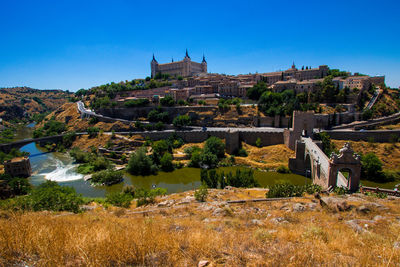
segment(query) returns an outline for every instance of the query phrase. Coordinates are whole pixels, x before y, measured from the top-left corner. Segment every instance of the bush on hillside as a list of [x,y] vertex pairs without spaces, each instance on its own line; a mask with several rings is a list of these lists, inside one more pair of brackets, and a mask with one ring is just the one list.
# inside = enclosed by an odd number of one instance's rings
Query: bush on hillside
[[200,202],[205,202],[207,198],[208,194],[208,191],[207,186],[203,185],[197,190],[195,190],[194,195],[195,199]]
[[290,173],[290,172],[289,168],[283,165],[282,165],[278,167],[276,171],[279,173],[285,174]]
[[129,194],[122,192],[114,192],[106,195],[106,202],[112,205],[125,208],[129,208],[132,200],[133,200],[133,196],[130,194]]
[[1,202],[1,208],[6,209],[22,211],[40,211],[44,210],[57,211],[70,211],[76,213],[80,211],[80,205],[84,203],[83,199],[80,195],[76,194],[75,189],[71,187],[61,186],[55,182],[51,181],[46,181],[46,182],[33,189],[29,195],[12,198],[5,201]]
[[301,185],[295,185],[288,183],[280,183],[270,186],[269,185],[269,190],[266,194],[267,199],[268,198],[290,197],[300,197],[305,193],[312,194],[317,192],[321,192],[321,187],[317,185],[313,184]]
[[103,170],[93,174],[91,179],[90,180],[91,183],[95,185],[107,185],[107,186],[118,183],[122,182],[123,178],[123,174],[122,171],[107,170]]

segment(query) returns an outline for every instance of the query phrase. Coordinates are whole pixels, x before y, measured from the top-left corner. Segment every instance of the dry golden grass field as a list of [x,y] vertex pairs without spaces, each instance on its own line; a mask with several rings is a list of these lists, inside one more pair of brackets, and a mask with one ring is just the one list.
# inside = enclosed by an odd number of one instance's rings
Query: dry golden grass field
[[239,199],[264,196],[265,189],[226,189],[224,190],[211,190],[207,202],[201,203],[194,200],[192,191],[172,195],[158,199],[159,203],[145,207],[124,209],[114,208],[106,209],[99,205],[92,204],[92,209],[80,214],[43,212],[30,213],[12,213],[3,211],[0,215],[0,265],[31,266],[197,266],[200,261],[207,261],[210,266],[398,266],[400,261],[400,200],[384,200],[357,194],[344,198],[351,208],[347,211],[340,211],[323,208],[315,198],[311,196],[282,201],[241,204],[230,204],[225,201],[231,199]]

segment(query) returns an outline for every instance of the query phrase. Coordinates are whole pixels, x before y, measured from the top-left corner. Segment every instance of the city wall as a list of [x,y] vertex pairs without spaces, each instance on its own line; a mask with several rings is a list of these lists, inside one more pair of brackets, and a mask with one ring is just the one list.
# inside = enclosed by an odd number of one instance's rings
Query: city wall
[[[186,131],[164,132],[142,132],[137,134],[142,136],[147,137],[153,140],[158,140],[165,139],[175,133],[180,137],[186,142],[191,143],[198,143],[203,142],[209,138],[209,137],[214,136],[222,139],[226,139],[228,135],[233,135],[236,131],[238,134],[238,138],[237,142],[244,142],[251,145],[255,145],[258,138],[260,138],[262,146],[281,144],[283,144],[283,132],[267,132],[249,131],[237,129],[231,132],[227,131]],[[241,144],[233,144],[233,146],[238,146]],[[235,137],[232,139],[235,140]]]
[[[226,124],[226,125],[239,123],[247,126],[252,125],[258,127],[268,127],[287,128],[292,118],[284,116],[264,117],[252,117],[254,118],[239,117],[235,120],[214,120],[214,115],[218,108],[214,106],[180,106],[178,107],[162,107],[162,111],[167,111],[171,119],[179,115],[187,114],[194,119],[197,119],[197,113],[202,112],[209,112],[210,115],[203,118],[199,125],[209,126]],[[142,117],[146,117],[149,112],[156,107],[151,106],[149,107],[125,108],[103,108],[98,110],[98,113],[106,117],[97,117],[102,121],[112,121],[114,118],[120,121],[125,122],[122,120],[135,120]],[[334,126],[342,124],[347,124],[361,119],[361,112],[341,112],[343,113],[327,114],[315,114],[315,128],[328,129]]]
[[[97,111],[100,114],[113,118],[118,118],[128,120],[134,120],[143,117],[147,117],[147,114],[152,110],[157,107],[152,106],[147,107],[127,108],[102,108]],[[181,106],[177,107],[162,107],[162,111],[167,111],[172,119],[178,115],[181,115],[191,113],[216,111],[218,107],[212,106]]]
[[393,139],[397,137],[398,139],[400,136],[400,130],[379,130],[357,131],[350,131],[342,130],[344,131],[336,130],[334,131],[324,131],[326,132],[330,135],[331,139],[341,140],[362,141],[368,141],[381,142],[381,143],[385,142],[389,142],[393,141]]

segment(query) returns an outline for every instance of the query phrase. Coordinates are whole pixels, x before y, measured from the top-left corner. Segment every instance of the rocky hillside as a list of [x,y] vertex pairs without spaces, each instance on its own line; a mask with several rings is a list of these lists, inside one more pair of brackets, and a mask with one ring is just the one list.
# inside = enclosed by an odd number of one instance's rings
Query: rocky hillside
[[170,195],[157,199],[155,204],[138,208],[132,207],[127,209],[108,207],[93,203],[84,207],[86,211],[82,214],[39,212],[22,213],[0,212],[0,265],[35,266],[384,266],[397,266],[400,261],[400,199],[393,197],[385,199],[359,194],[342,196],[330,195],[323,195],[319,198],[309,196],[277,201],[234,203],[230,200],[257,198],[264,196],[266,189],[245,189],[227,188],[223,190],[211,190],[206,202],[196,202],[193,191]]
[[6,121],[25,118],[33,116],[35,114],[42,114],[54,110],[67,102],[69,97],[73,96],[73,94],[60,90],[40,90],[27,87],[16,87],[12,88],[0,88],[0,118]]

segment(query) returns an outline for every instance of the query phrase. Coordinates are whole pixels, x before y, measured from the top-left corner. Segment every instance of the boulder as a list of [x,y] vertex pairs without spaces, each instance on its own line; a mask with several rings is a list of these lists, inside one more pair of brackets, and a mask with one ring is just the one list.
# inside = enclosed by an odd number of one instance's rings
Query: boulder
[[334,211],[347,211],[351,209],[353,207],[349,205],[348,204],[344,199],[335,197],[322,197],[320,200],[320,205],[325,208],[327,208]]
[[306,206],[300,203],[295,203],[292,208],[293,211],[296,212],[302,212],[306,210]]
[[209,261],[205,260],[201,260],[200,262],[199,260],[198,267],[204,267],[209,265],[211,263]]
[[370,212],[372,210],[364,205],[362,205],[358,207],[357,210],[359,212],[366,214]]

